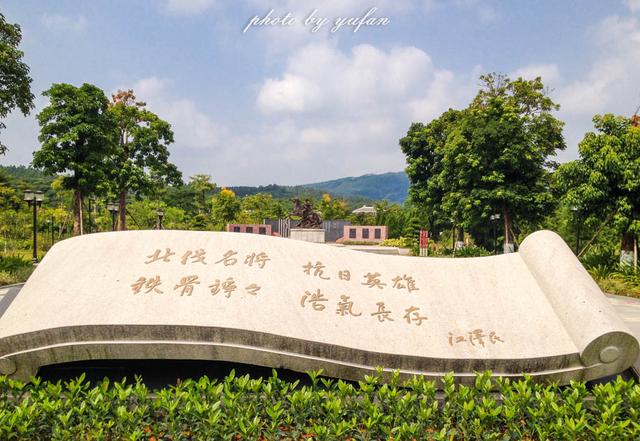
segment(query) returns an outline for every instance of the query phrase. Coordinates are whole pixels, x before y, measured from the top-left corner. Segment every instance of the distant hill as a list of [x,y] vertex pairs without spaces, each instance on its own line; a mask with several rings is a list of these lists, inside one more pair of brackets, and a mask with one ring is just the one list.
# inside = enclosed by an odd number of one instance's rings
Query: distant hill
[[324,193],[329,193],[335,197],[341,197],[345,199],[351,207],[355,208],[365,204],[369,205],[373,203],[372,199],[358,194],[346,195],[341,195],[334,192],[301,185],[295,186],[284,186],[273,184],[263,186],[236,186],[226,187],[233,191],[239,197],[261,193],[271,194],[274,199],[291,199],[295,198],[304,199],[320,199]]
[[46,192],[51,191],[51,184],[54,180],[54,176],[48,175],[38,170],[28,167],[22,165],[18,166],[0,166],[0,182],[4,182],[9,185],[20,189],[21,190],[25,189],[38,190]]
[[[341,197],[347,200],[350,206],[356,207],[365,204],[370,204],[374,201],[386,199],[391,202],[403,203],[407,197],[408,185],[408,178],[404,172],[391,172],[380,174],[369,174],[357,177],[348,177],[327,181],[294,186],[269,185],[263,186],[240,186],[230,187],[239,197],[260,193],[267,193],[278,199],[305,198],[319,199],[325,191],[335,197]],[[22,188],[30,188],[47,192],[54,178],[55,177],[29,167],[21,166],[0,166],[0,178],[3,174],[15,186]]]
[[368,174],[357,177],[350,177],[327,181],[302,185],[302,187],[311,188],[331,193],[333,195],[339,195],[345,197],[359,196],[374,200],[381,200],[386,199],[391,202],[402,203],[406,200],[408,191],[409,183],[408,178],[404,172],[389,172],[381,174]]

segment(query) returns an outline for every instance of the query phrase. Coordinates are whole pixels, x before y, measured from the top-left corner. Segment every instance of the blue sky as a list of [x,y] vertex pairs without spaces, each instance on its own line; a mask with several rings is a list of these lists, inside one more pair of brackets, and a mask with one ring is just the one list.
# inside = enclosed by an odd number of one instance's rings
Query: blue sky
[[[64,1],[2,0],[0,8],[8,20],[22,25],[24,58],[31,68],[37,108],[28,118],[15,113],[6,120],[7,129],[0,135],[10,150],[0,161],[5,164],[28,164],[38,144],[35,115],[47,102],[40,94],[53,83],[94,83],[110,94],[121,88],[131,88],[153,111],[173,124],[176,142],[171,146],[172,159],[187,177],[196,173],[209,173],[218,185],[297,184],[348,176],[402,170],[406,164],[397,144],[412,121],[428,122],[447,109],[465,107],[477,91],[479,74],[494,71],[529,77],[541,75],[553,98],[562,106],[557,116],[566,122],[565,133],[568,149],[558,157],[562,162],[577,157],[577,143],[590,128],[593,114],[610,112],[631,116],[640,103],[640,0],[563,1],[415,0],[127,0]],[[359,17],[375,6],[374,17],[388,17],[389,25],[330,32],[331,23],[314,34],[300,22],[313,10],[331,22],[338,17]],[[272,8],[276,17],[291,12],[298,22],[290,26],[260,27],[241,32],[253,16],[263,16]]]

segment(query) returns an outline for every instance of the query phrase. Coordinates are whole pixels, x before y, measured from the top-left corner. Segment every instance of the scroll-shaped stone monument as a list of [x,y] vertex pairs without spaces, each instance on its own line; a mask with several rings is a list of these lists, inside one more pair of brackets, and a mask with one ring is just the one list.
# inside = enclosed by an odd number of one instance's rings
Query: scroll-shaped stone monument
[[436,378],[452,370],[460,381],[471,380],[475,371],[490,369],[497,375],[517,377],[526,372],[536,378],[567,382],[573,379],[587,380],[622,372],[638,358],[639,344],[561,238],[548,230],[534,233],[523,242],[518,253],[478,258],[456,259],[385,256],[273,237],[227,233],[172,231],[132,231],[89,235],[66,240],[54,246],[0,317],[0,372],[25,380],[41,366],[77,360],[108,359],[174,359],[221,360],[303,371],[322,368],[326,375],[356,380],[377,367]]

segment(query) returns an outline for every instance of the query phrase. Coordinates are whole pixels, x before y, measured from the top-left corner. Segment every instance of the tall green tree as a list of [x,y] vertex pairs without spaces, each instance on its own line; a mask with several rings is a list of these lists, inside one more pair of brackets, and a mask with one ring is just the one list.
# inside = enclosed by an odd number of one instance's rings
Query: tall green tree
[[197,199],[198,211],[201,213],[206,213],[210,212],[209,208],[209,204],[207,204],[207,194],[213,194],[216,188],[216,184],[211,181],[211,175],[203,174],[197,174],[190,177],[189,186],[195,191]]
[[241,207],[241,201],[236,196],[235,192],[226,188],[222,188],[220,192],[215,195],[212,199],[212,213],[214,221],[218,229],[224,229],[227,224],[235,221],[240,213]]
[[[505,252],[513,251],[513,222],[519,220],[533,222],[541,220],[552,208],[554,200],[550,190],[550,173],[557,165],[550,159],[565,146],[562,131],[563,123],[552,114],[559,108],[548,96],[541,79],[527,80],[520,78],[513,81],[501,74],[481,75],[482,87],[468,108],[456,113],[447,112],[420,135],[427,141],[420,140],[426,159],[410,150],[409,172],[415,176],[411,183],[418,202],[427,197],[437,201],[439,209],[454,222],[469,228],[486,223],[492,214],[500,213],[504,224]],[[411,166],[420,165],[421,161],[426,163],[424,172],[420,175],[413,172]]]
[[[34,107],[33,101],[34,97],[30,88],[32,80],[29,75],[29,67],[23,60],[24,53],[18,49],[22,38],[21,27],[17,24],[7,23],[4,15],[0,12],[0,119],[7,117],[11,111],[18,108],[26,117]],[[5,154],[7,147],[0,142],[0,155]],[[5,124],[0,121],[0,130],[6,128]]]
[[108,113],[115,122],[117,129],[117,141],[116,148],[110,162],[113,192],[117,195],[119,203],[118,222],[118,230],[126,230],[126,211],[127,197],[129,193],[144,194],[160,183],[167,185],[178,185],[182,183],[181,174],[175,165],[169,162],[169,152],[168,147],[174,140],[170,124],[145,108],[146,103],[137,101],[132,90],[120,91],[112,96],[112,100],[108,108]]
[[445,194],[451,191],[449,184],[438,178],[443,172],[443,157],[446,151],[448,138],[459,122],[462,112],[457,110],[450,109],[428,124],[412,123],[406,136],[399,141],[402,152],[406,155],[407,165],[406,172],[410,181],[409,192],[409,199],[412,203],[421,207],[429,220],[428,226],[430,230],[434,230],[437,225],[450,224],[453,219],[451,215],[445,212],[442,205]]
[[115,141],[115,125],[107,110],[109,101],[102,90],[93,85],[84,83],[81,87],[61,83],[52,85],[43,95],[49,98],[49,104],[37,116],[40,127],[39,140],[42,144],[41,148],[34,152],[33,166],[52,174],[64,174],[62,184],[65,189],[73,190],[74,235],[84,234],[83,221],[83,200],[86,195],[94,192],[100,183],[107,179],[107,159],[114,153]]
[[240,209],[235,220],[241,223],[261,223],[266,219],[277,219],[285,217],[287,213],[280,201],[273,198],[271,194],[263,193],[256,193],[258,194],[244,196],[240,201]]
[[569,205],[594,216],[611,219],[616,230],[620,234],[621,263],[629,263],[633,260],[634,244],[640,231],[640,128],[633,124],[631,119],[621,116],[607,114],[603,116],[597,115],[592,119],[596,131],[587,133],[579,145],[579,159],[562,165],[557,172],[558,187],[564,192],[564,198]]
[[324,193],[321,198],[316,207],[320,211],[321,219],[326,220],[345,219],[350,213],[346,200],[333,198],[328,193]]

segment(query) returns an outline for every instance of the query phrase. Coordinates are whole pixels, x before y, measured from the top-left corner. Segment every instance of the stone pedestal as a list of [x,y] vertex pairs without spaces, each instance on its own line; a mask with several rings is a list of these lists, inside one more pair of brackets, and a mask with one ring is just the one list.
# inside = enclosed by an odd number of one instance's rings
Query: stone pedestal
[[315,243],[325,243],[325,233],[324,229],[297,228],[292,228],[290,231],[290,239],[300,240]]

